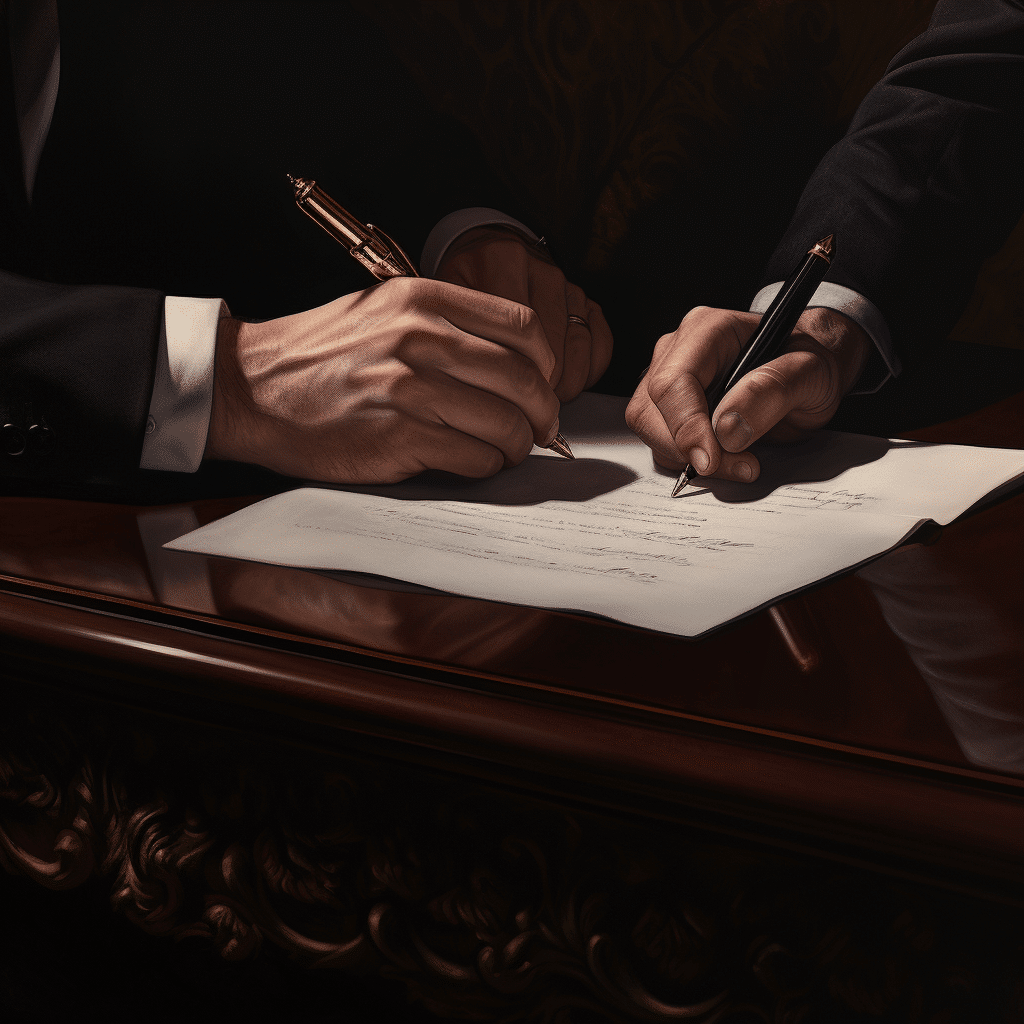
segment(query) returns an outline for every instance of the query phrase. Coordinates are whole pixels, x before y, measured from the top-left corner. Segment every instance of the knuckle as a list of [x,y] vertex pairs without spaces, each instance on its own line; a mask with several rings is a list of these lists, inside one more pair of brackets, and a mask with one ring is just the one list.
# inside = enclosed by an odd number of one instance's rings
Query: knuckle
[[462,475],[480,478],[492,476],[505,467],[505,457],[500,451],[492,447],[481,445],[468,455],[461,471]]
[[543,373],[549,374],[555,366],[556,358],[549,344],[540,315],[532,308],[520,303],[509,303],[513,307],[510,313],[512,326],[517,333],[531,342],[530,357],[537,362]]
[[540,318],[536,312],[530,307],[518,302],[510,302],[510,308],[509,315],[512,322],[512,326],[526,334],[535,333],[543,330]]
[[365,405],[359,418],[359,435],[367,455],[376,458],[378,454],[389,447],[407,444],[410,440],[411,426],[404,416],[389,404],[386,400],[379,399]]
[[421,328],[411,324],[400,335],[394,345],[395,362],[402,367],[407,367],[417,359],[417,355],[422,351],[426,337],[426,332]]
[[423,279],[406,277],[395,277],[383,282],[381,286],[382,291],[385,291],[389,298],[406,306],[412,305],[418,296],[422,294],[421,284]]
[[510,403],[501,402],[495,403],[491,427],[494,437],[521,439],[524,432],[529,430],[522,412],[515,406]]
[[511,465],[517,465],[524,461],[533,449],[535,443],[533,433],[525,422],[521,421],[518,431],[509,433],[506,452],[506,457]]
[[678,336],[678,331],[674,331],[661,336],[656,343],[654,349],[654,360],[656,361],[659,357],[663,357],[667,354],[666,350],[673,348],[677,342]]
[[668,426],[674,441],[681,450],[689,446],[690,442],[706,433],[710,430],[710,423],[702,416],[696,413],[689,413],[675,418],[673,422],[669,422]]
[[672,392],[678,390],[681,378],[679,374],[663,369],[652,369],[645,379],[647,392],[651,399],[656,405],[660,405]]
[[345,401],[361,401],[382,391],[389,376],[397,364],[395,360],[389,357],[379,360],[368,360],[357,362],[348,367],[341,383],[343,390],[339,389],[339,397],[343,395]]
[[690,328],[695,325],[706,321],[715,314],[719,310],[703,305],[697,305],[688,310],[680,322],[679,329],[685,325]]
[[658,416],[649,402],[643,401],[635,403],[631,402],[627,408],[626,421],[630,429],[639,437],[647,443],[651,443],[658,433],[657,428]]
[[407,368],[413,364],[430,363],[434,357],[440,331],[438,327],[420,322],[412,322],[402,331],[395,345],[395,356]]
[[630,400],[625,411],[625,420],[628,427],[636,433],[645,419],[650,402],[649,398],[643,393],[641,387]]
[[539,405],[546,411],[552,411],[553,416],[557,414],[558,400],[547,380],[538,367],[531,360],[508,350],[506,357],[507,377],[516,393],[530,405]]
[[397,403],[404,399],[415,401],[419,396],[420,389],[420,378],[412,368],[404,363],[397,363],[392,372],[388,375],[386,392],[383,397],[391,403]]

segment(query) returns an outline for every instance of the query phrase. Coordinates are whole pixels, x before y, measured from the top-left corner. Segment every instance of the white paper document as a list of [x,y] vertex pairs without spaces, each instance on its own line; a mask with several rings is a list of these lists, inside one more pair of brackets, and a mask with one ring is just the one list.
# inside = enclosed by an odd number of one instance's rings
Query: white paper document
[[585,394],[562,409],[561,428],[577,456],[572,462],[536,448],[523,464],[482,482],[432,472],[395,486],[349,488],[303,487],[267,499],[165,545],[173,549],[314,569],[367,573],[467,596],[525,605],[603,615],[628,624],[691,637],[868,560],[898,544],[929,518],[944,525],[991,492],[1024,474],[1024,452],[875,438],[824,431],[797,445],[757,447],[763,474],[753,485],[696,479],[677,499],[668,497],[676,477],[655,467],[649,450],[624,425],[625,399]]

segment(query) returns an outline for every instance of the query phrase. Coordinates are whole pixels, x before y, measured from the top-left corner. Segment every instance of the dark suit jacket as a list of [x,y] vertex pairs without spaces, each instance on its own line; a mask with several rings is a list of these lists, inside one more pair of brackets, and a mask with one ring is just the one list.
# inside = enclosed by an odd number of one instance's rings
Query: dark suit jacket
[[946,337],[967,304],[981,262],[999,248],[1024,212],[1024,4],[1017,0],[939,0],[928,29],[895,56],[882,80],[866,95],[845,137],[828,152],[807,184],[787,232],[770,261],[762,283],[784,280],[812,240],[834,231],[837,236],[837,255],[828,279],[867,296],[883,313],[905,366],[922,357],[919,347]]
[[[41,480],[120,481],[134,473],[141,447],[163,293],[223,296],[237,316],[262,318],[310,307],[368,283],[363,271],[293,207],[283,172],[316,177],[354,212],[393,230],[414,251],[437,216],[463,205],[510,205],[491,180],[483,178],[465,137],[438,123],[388,54],[373,26],[342,3],[61,3],[62,64],[60,93],[30,212],[15,184],[8,184],[0,251],[0,270],[0,411],[25,422],[46,420],[58,443],[49,455],[0,456],[4,474]],[[860,110],[848,136],[822,161],[766,274],[766,281],[784,279],[809,239],[835,230],[840,252],[830,278],[866,294],[886,315],[898,344],[943,334],[965,303],[977,265],[1005,236],[1021,214],[1024,9],[1012,0],[953,0],[939,3],[932,28],[900,53]]]
[[39,168],[31,211],[17,179],[17,161],[8,160],[4,231],[0,231],[0,412],[23,423],[45,421],[57,441],[50,452],[0,457],[4,474],[38,480],[117,482],[131,476],[139,461],[164,294],[223,297],[237,317],[263,319],[310,308],[372,283],[372,277],[295,208],[285,172],[314,178],[357,215],[383,225],[416,255],[432,224],[455,208],[477,205],[510,207],[465,133],[433,114],[382,41],[379,30],[347,4],[338,2],[238,3],[133,2],[127,3],[60,3],[61,79],[54,117]]

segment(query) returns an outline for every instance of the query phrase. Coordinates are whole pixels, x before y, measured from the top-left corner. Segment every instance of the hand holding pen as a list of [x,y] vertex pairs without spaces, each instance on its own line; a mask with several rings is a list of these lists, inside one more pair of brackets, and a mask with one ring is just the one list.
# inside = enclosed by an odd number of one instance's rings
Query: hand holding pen
[[213,400],[205,458],[254,463],[291,477],[328,483],[367,484],[396,482],[427,470],[441,470],[468,477],[486,477],[526,459],[535,445],[552,445],[558,432],[560,404],[550,382],[556,378],[557,362],[539,317],[529,307],[493,293],[474,291],[446,281],[407,275],[406,257],[388,237],[357,220],[339,220],[331,225],[348,250],[355,249],[383,280],[313,308],[269,320],[219,319],[216,344]]
[[[404,250],[380,228],[372,224],[364,224],[319,188],[314,181],[296,178],[289,174],[288,178],[293,187],[295,201],[299,208],[325,231],[346,247],[351,255],[381,281],[397,277],[419,277],[417,270]],[[559,432],[544,446],[569,459],[574,457],[567,443]],[[577,316],[568,319],[586,323]]]
[[862,372],[872,343],[863,330],[843,314],[824,308],[803,309],[828,265],[818,256],[807,253],[765,315],[702,307],[691,309],[677,330],[659,339],[650,368],[630,402],[626,416],[628,424],[651,448],[655,462],[665,468],[683,474],[673,491],[685,494],[687,463],[700,475],[746,482],[756,479],[761,468],[748,446],[764,435],[776,440],[792,440],[827,423]]

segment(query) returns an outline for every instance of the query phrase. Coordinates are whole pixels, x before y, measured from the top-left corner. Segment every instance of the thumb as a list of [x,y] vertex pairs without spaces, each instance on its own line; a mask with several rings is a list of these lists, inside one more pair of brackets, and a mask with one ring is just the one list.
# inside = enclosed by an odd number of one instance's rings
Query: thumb
[[839,398],[832,362],[823,351],[798,350],[787,352],[746,374],[721,400],[714,418],[714,430],[723,450],[738,453],[770,431],[779,440],[794,439],[804,430],[824,425],[834,413]]

